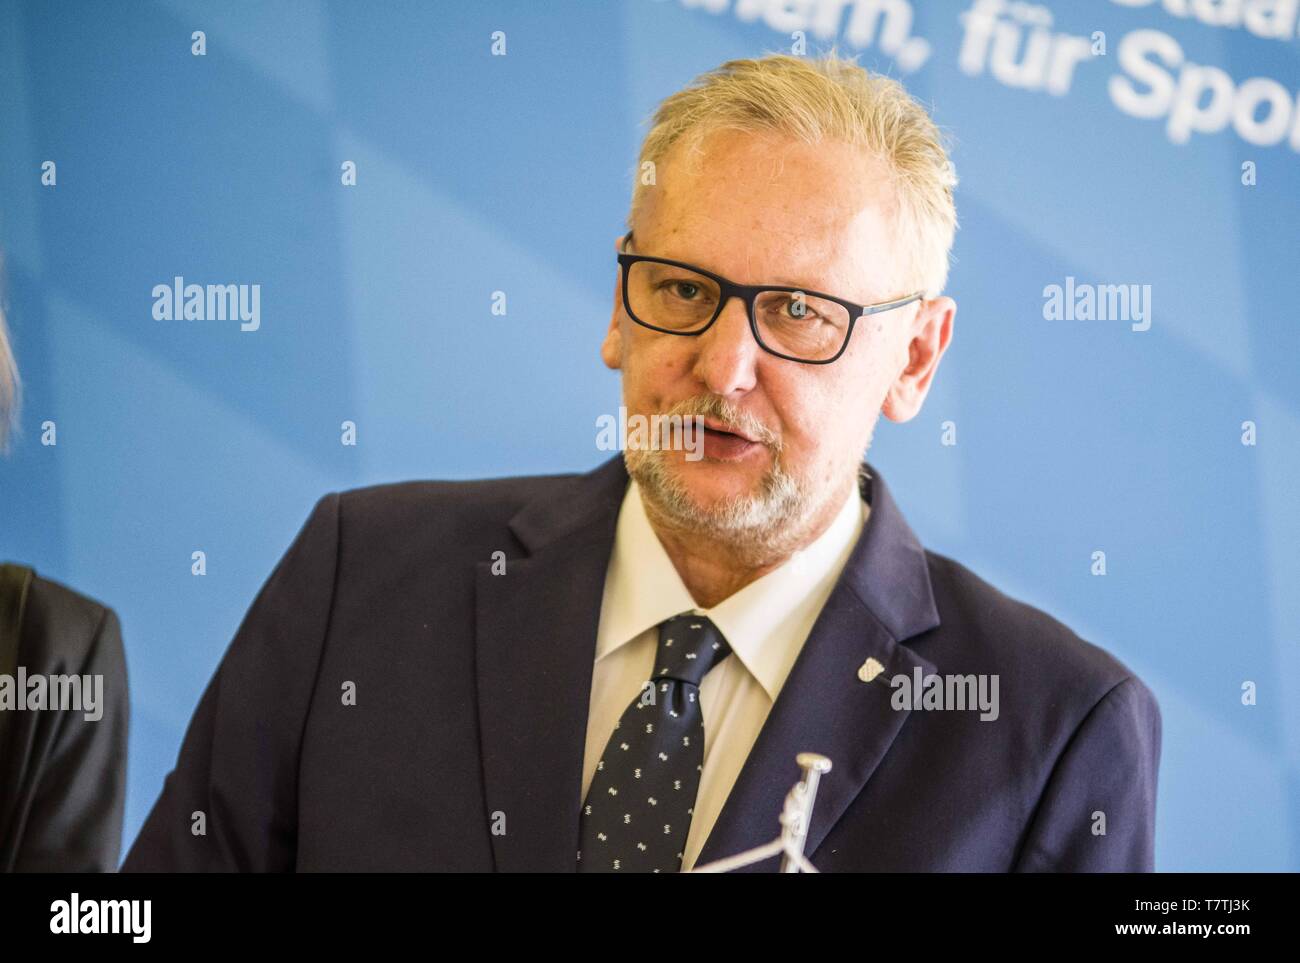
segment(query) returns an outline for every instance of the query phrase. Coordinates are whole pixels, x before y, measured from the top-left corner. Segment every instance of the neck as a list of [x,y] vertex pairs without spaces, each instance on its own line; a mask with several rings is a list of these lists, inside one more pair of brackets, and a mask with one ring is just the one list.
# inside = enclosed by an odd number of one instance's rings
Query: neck
[[686,588],[700,609],[712,608],[741,589],[784,564],[797,551],[807,547],[827,530],[843,506],[846,493],[838,488],[804,523],[767,536],[762,544],[740,543],[710,536],[676,525],[647,500],[642,498],[647,518]]

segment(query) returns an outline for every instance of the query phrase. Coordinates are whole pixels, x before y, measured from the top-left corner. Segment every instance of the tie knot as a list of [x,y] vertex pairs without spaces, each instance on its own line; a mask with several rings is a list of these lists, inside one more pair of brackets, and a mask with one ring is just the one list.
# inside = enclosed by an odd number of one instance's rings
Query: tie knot
[[708,671],[729,654],[731,650],[719,630],[707,617],[686,613],[666,620],[659,627],[659,642],[653,676],[654,681],[672,679],[690,683],[698,687]]

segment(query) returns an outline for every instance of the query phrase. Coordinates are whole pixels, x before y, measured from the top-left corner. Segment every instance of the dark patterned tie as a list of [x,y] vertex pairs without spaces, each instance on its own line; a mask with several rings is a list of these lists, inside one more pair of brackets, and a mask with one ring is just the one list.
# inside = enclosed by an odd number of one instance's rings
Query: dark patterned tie
[[731,652],[718,628],[707,617],[686,613],[666,620],[659,627],[659,643],[652,678],[622,714],[599,761],[580,816],[580,846],[577,865],[580,872],[680,872],[700,778],[704,748],[703,718],[698,689],[707,672]]

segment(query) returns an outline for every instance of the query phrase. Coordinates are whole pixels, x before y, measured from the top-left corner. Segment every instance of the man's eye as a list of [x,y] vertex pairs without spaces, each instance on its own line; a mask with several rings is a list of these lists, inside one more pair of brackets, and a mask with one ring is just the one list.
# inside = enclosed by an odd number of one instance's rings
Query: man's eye
[[674,294],[684,299],[689,300],[696,296],[700,291],[699,285],[688,281],[682,281],[678,282],[673,282],[670,286]]
[[784,310],[789,318],[797,320],[815,320],[817,317],[817,312],[810,307],[805,300],[791,298],[785,303]]

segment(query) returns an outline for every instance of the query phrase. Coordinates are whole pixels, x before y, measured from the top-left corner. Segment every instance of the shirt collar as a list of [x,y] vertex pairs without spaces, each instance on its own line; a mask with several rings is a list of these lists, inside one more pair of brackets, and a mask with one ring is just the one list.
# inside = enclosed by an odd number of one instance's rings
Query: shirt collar
[[806,638],[863,529],[869,510],[855,482],[831,524],[813,543],[796,552],[780,566],[751,583],[709,610],[697,606],[648,521],[637,482],[631,479],[622,502],[605,583],[597,641],[597,660],[674,615],[689,611],[710,617],[732,649],[774,702]]

